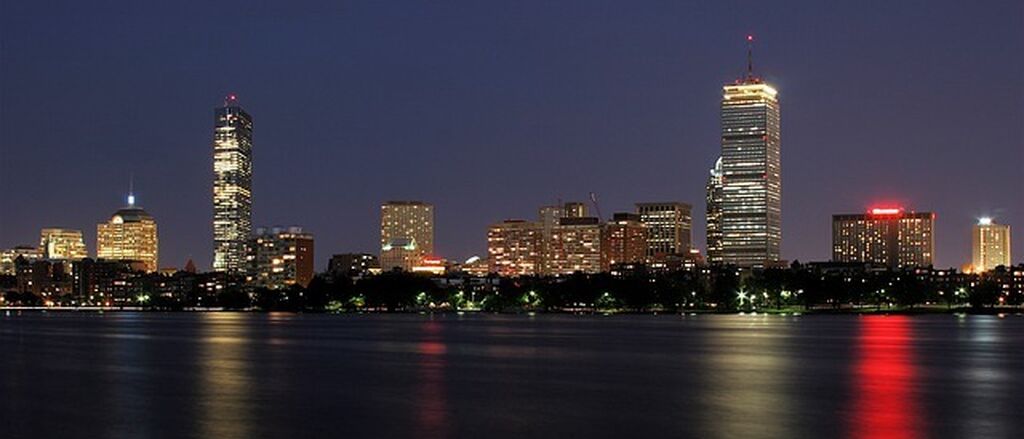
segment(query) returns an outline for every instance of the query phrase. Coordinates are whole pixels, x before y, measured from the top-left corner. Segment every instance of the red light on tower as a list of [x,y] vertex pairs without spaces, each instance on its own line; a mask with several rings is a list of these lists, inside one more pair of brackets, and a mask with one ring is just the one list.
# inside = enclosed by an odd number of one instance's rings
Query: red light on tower
[[749,35],[748,33],[747,37],[747,41],[750,42],[752,42],[754,39],[753,35]]

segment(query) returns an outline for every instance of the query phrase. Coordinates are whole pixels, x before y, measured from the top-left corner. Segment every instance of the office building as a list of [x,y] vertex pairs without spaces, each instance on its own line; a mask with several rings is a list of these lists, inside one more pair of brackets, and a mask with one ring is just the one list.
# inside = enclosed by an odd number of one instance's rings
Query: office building
[[434,205],[418,201],[389,201],[381,206],[381,242],[380,263],[383,271],[390,271],[397,268],[409,272],[415,266],[419,265],[423,258],[434,254]]
[[764,267],[779,261],[781,244],[781,177],[780,110],[777,91],[754,75],[748,51],[748,68],[745,78],[724,86],[721,104],[721,174],[722,192],[721,215],[721,259],[723,263],[749,267]]
[[691,208],[689,204],[677,202],[654,202],[650,203],[636,203],[636,210],[640,217],[640,221],[647,227],[647,258],[651,260],[668,255],[688,254],[691,246],[691,231],[692,227]]
[[336,276],[359,277],[380,269],[380,265],[378,256],[366,253],[346,253],[344,254],[336,254],[331,257],[328,264],[328,272]]
[[128,206],[115,212],[108,222],[97,224],[97,258],[114,261],[135,261],[141,264],[142,271],[153,272],[158,269],[158,242],[157,225],[153,217],[141,208],[135,205],[134,195],[128,194]]
[[31,246],[17,246],[13,248],[0,251],[0,275],[16,275],[16,263],[19,257],[26,262],[31,262],[40,259],[42,256],[38,248]]
[[972,271],[980,273],[989,271],[999,266],[1011,267],[1011,247],[1010,226],[996,223],[990,218],[985,217],[979,220],[972,230]]
[[623,264],[639,264],[644,262],[647,256],[648,245],[650,241],[648,237],[649,227],[642,222],[640,214],[626,213],[616,213],[611,220],[605,226],[603,232],[603,241],[601,246],[602,254],[602,271],[608,272],[614,267]]
[[80,230],[60,228],[45,228],[41,230],[39,248],[42,258],[50,260],[65,260],[73,262],[78,261],[88,256],[84,242],[83,235]]
[[312,234],[304,232],[302,227],[289,227],[259,228],[250,240],[248,247],[248,264],[249,280],[254,286],[275,289],[285,288],[291,285],[307,286],[314,276],[314,239]]
[[551,240],[546,250],[545,261],[548,270],[547,274],[558,276],[568,275],[575,272],[596,273],[601,271],[602,253],[601,247],[602,241],[602,227],[597,217],[562,217],[558,225],[553,228]]
[[251,233],[252,225],[252,136],[253,124],[251,116],[239,105],[235,96],[229,95],[222,106],[214,110],[215,121],[213,151],[214,156],[213,215],[214,250],[213,263],[214,271],[237,274],[246,271],[246,245]]
[[837,262],[875,263],[888,266],[892,268],[925,267],[933,264],[934,256],[934,237],[935,215],[930,212],[906,212],[901,208],[873,208],[865,214],[833,215],[832,261]]
[[541,223],[521,220],[507,220],[490,226],[488,230],[488,271],[503,276],[513,277],[536,275],[540,273],[541,261],[543,254],[543,227]]

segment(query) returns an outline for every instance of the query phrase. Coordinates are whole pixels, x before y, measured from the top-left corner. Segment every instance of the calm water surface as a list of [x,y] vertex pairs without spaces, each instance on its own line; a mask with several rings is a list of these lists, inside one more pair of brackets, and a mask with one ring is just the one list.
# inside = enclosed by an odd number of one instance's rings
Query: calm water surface
[[5,438],[87,437],[100,438],[420,437],[424,438],[617,437],[772,438],[815,437],[866,438],[1024,438],[1024,316],[952,316],[628,316],[624,317],[399,315],[346,316],[222,313],[0,313],[0,435]]

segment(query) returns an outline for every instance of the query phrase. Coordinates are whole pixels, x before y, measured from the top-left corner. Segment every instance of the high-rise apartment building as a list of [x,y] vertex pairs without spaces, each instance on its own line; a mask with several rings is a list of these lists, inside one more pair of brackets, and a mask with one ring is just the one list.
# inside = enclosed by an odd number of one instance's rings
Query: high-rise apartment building
[[707,262],[713,264],[721,264],[723,260],[722,257],[722,230],[721,226],[722,218],[722,159],[719,157],[715,165],[711,170],[706,188],[706,236]]
[[780,261],[781,235],[781,176],[780,109],[776,90],[753,75],[748,53],[748,69],[746,77],[724,87],[721,107],[722,213],[721,217],[722,245],[721,262],[743,266],[764,266]]
[[274,289],[285,288],[292,285],[308,286],[315,273],[314,260],[314,239],[312,234],[304,232],[301,227],[276,227],[272,228],[259,228],[249,241],[247,260],[251,283],[256,286]]
[[511,277],[536,275],[540,273],[541,263],[543,255],[543,227],[541,223],[521,220],[506,220],[489,227],[487,240],[488,244],[488,268],[489,272]]
[[558,276],[571,274],[577,271],[587,273],[597,273],[601,271],[602,253],[601,247],[602,241],[602,226],[597,217],[564,217],[559,220],[559,224],[553,228],[551,240],[548,245],[544,256],[548,274]]
[[214,247],[213,270],[238,274],[246,270],[246,245],[252,231],[252,136],[253,124],[251,116],[239,105],[235,96],[229,95],[222,106],[214,110],[215,122],[213,148],[214,175],[213,196],[214,212],[213,221]]
[[58,228],[45,228],[41,230],[39,249],[44,259],[53,260],[66,260],[74,262],[87,257],[87,252],[81,230]]
[[143,209],[135,205],[134,195],[128,194],[128,205],[114,213],[108,222],[97,224],[97,258],[115,261],[134,261],[140,263],[143,271],[152,272],[158,270],[158,242],[157,225],[153,217]]
[[669,255],[688,254],[691,246],[691,231],[692,227],[691,208],[690,204],[675,202],[653,202],[651,203],[636,203],[636,210],[640,217],[640,221],[647,227],[647,256],[649,260]]
[[930,212],[906,212],[901,208],[875,208],[864,214],[833,215],[832,259],[836,262],[857,262],[882,264],[894,268],[932,266],[934,257],[934,230],[935,214]]
[[619,264],[634,264],[644,262],[647,256],[648,245],[650,241],[648,237],[649,229],[641,220],[641,214],[625,213],[615,213],[611,221],[604,225],[602,247],[602,271],[608,272],[615,266]]
[[381,208],[381,242],[380,263],[383,271],[390,271],[397,268],[407,271],[411,271],[413,267],[418,265],[423,258],[434,254],[434,205],[418,201],[390,201],[383,204]]
[[1000,266],[1011,267],[1011,246],[1010,225],[997,224],[990,218],[983,218],[972,228],[972,271],[977,272],[985,272]]

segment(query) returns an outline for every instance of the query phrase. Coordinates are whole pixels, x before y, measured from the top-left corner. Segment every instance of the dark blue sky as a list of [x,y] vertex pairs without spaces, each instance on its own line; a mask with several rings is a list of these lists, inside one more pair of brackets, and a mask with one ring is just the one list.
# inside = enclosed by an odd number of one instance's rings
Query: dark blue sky
[[877,201],[897,201],[912,209],[938,212],[937,264],[957,267],[970,257],[970,226],[979,215],[993,215],[1016,231],[1015,262],[1024,256],[1024,7],[1019,0],[971,2],[957,1],[622,2],[590,1],[450,1],[284,2],[274,7],[257,2],[5,1],[0,7],[0,247],[37,242],[40,227],[55,225],[84,229],[90,253],[95,251],[95,227],[121,205],[132,172],[139,201],[160,222],[161,266],[182,266],[187,257],[208,268],[211,257],[212,111],[226,93],[235,93],[254,118],[254,222],[259,225],[299,224],[316,234],[319,268],[332,252],[377,250],[379,204],[386,199],[420,199],[437,204],[437,250],[455,259],[486,252],[485,227],[508,217],[534,217],[537,205],[598,195],[603,213],[631,209],[634,201],[679,200],[694,204],[694,241],[703,246],[704,183],[719,149],[717,113],[721,85],[739,76],[745,67],[745,34],[756,34],[755,69],[779,89],[782,108],[784,258],[807,261],[829,258],[831,214],[861,211]]

